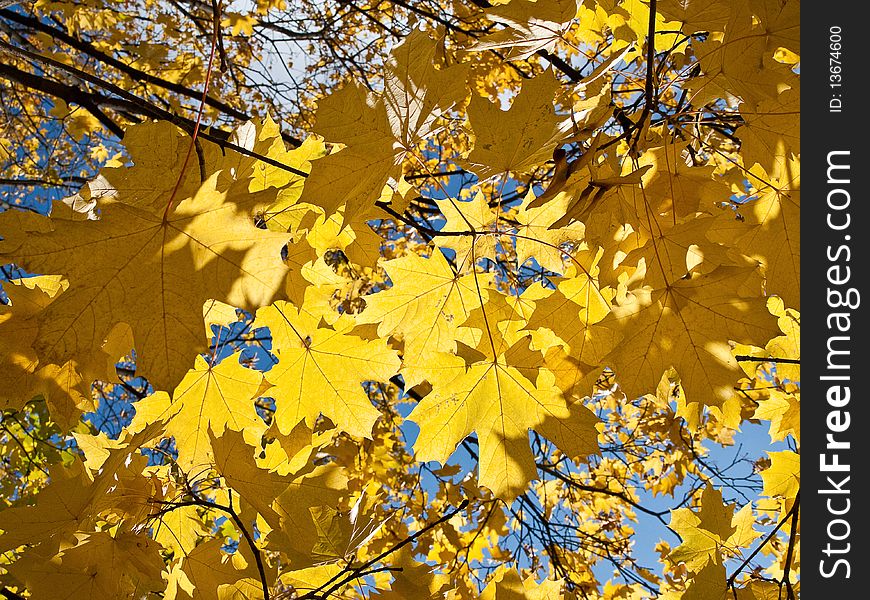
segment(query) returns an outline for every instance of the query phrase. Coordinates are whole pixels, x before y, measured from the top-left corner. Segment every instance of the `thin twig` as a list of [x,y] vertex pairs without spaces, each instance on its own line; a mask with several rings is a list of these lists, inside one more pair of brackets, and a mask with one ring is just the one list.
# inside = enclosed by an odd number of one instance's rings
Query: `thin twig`
[[337,574],[319,587],[299,597],[299,600],[322,600],[328,598],[337,590],[357,578],[370,567],[405,546],[409,544],[432,529],[447,521],[467,507],[468,499],[464,499],[455,509],[443,515],[437,520],[401,541],[397,544],[349,571],[345,570]]

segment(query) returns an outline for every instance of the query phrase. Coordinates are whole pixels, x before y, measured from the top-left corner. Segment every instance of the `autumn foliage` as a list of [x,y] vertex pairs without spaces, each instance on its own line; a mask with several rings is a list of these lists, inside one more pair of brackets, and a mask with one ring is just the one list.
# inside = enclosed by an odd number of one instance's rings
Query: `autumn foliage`
[[5,598],[65,599],[570,599],[763,600],[800,597],[799,3],[793,0],[476,0],[336,1],[38,0],[0,8],[0,94],[4,100],[0,146],[0,258],[4,304],[0,305],[0,474],[0,580]]

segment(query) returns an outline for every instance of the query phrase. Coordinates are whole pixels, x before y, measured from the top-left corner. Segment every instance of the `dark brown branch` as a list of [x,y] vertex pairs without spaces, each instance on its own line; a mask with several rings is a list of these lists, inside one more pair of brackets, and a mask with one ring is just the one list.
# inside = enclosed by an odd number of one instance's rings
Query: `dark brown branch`
[[755,357],[748,355],[735,355],[735,359],[739,362],[766,362],[790,364],[800,364],[800,359],[776,357]]
[[26,178],[0,178],[0,185],[26,186],[31,187],[39,186],[62,187],[74,187],[79,186],[87,182],[87,179],[80,177],[64,177],[57,181],[53,181],[44,179]]
[[[655,102],[655,46],[656,24],[657,0],[649,0],[649,7],[648,29],[647,44],[647,65],[644,97],[645,99],[645,111],[648,116]],[[642,126],[643,122],[643,117],[638,125]]]
[[453,510],[443,515],[438,519],[411,535],[405,538],[397,544],[349,571],[345,570],[337,574],[319,587],[299,597],[299,600],[324,600],[332,596],[334,592],[350,582],[360,577],[367,569],[415,540],[439,525],[447,521],[467,507],[468,499],[463,499],[461,503]]
[[655,76],[655,44],[657,0],[649,0],[649,12],[647,42],[646,64],[646,76],[644,90],[644,106],[640,116],[635,126],[637,134],[632,144],[632,148],[637,144],[645,123],[651,114],[656,101]]
[[[786,522],[795,515],[799,508],[799,490],[794,504],[788,513],[765,538],[747,558],[740,564],[732,575],[728,578],[727,582],[728,588],[733,589],[736,578],[741,572],[751,561],[773,538]],[[794,529],[794,523],[791,528]],[[793,542],[791,538],[790,545]]]
[[[89,43],[50,26],[44,22],[13,11],[5,10],[0,10],[0,16],[33,30],[48,34],[52,38],[92,57],[130,77],[134,81],[151,84],[180,95],[195,99],[200,97],[200,93],[188,87],[139,70],[94,47]],[[242,121],[247,121],[251,118],[247,114],[212,96],[207,96],[205,101],[207,105],[235,119]],[[298,146],[302,143],[298,138],[282,132],[282,137],[284,141],[294,146]]]
[[[0,62],[0,77],[13,81],[31,89],[42,92],[70,103],[77,104],[92,114],[113,134],[119,138],[123,137],[124,130],[100,109],[101,103],[96,101],[90,94],[78,88],[31,74],[20,70],[4,62]],[[5,42],[0,41],[0,46],[6,46]]]
[[789,536],[789,541],[786,553],[786,560],[783,569],[783,574],[780,585],[785,584],[787,590],[788,600],[795,600],[795,595],[790,580],[790,569],[793,561],[799,518],[800,491],[795,496],[794,504],[790,512],[792,521]]
[[[0,64],[0,76],[19,83],[30,88],[81,106],[92,112],[99,119],[101,115],[105,116],[98,107],[105,106],[168,121],[178,126],[191,135],[197,129],[194,121],[159,108],[115,85],[101,80],[87,73],[54,60],[13,46],[0,39],[0,48],[49,65],[69,73],[83,80],[103,88],[120,97],[114,98],[27,73],[9,65]],[[229,133],[219,129],[212,129],[210,134],[200,130],[198,136],[222,147],[256,159],[302,177],[308,177],[307,173],[266,156],[251,151],[228,141]],[[109,119],[105,126],[119,138],[123,138],[123,129]]]
[[458,175],[468,174],[468,171],[461,169],[454,169],[456,170],[445,171],[434,173],[420,173],[407,175],[403,176],[406,181],[411,181],[421,179],[444,177]]
[[200,498],[194,496],[194,500],[175,502],[156,501],[156,502],[167,506],[152,517],[156,518],[173,510],[187,506],[198,506],[215,509],[224,512],[230,516],[236,526],[241,532],[254,556],[255,561],[263,590],[264,600],[269,600],[270,596],[268,583],[266,579],[265,570],[261,552],[239,516],[232,507],[223,505]]
[[395,219],[417,230],[422,236],[427,237],[431,240],[432,237],[443,237],[474,236],[479,235],[479,232],[473,231],[458,231],[454,232],[437,230],[417,222],[410,218],[395,211],[387,202],[377,201],[376,206]]
[[543,49],[540,49],[535,53],[549,62],[556,68],[570,78],[572,82],[576,83],[581,81],[583,77],[581,72],[560,57]]

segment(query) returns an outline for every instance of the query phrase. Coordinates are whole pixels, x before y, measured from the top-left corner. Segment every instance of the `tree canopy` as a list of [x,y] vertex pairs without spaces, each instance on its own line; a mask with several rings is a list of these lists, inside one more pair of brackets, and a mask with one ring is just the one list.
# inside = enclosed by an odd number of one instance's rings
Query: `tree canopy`
[[0,583],[5,599],[403,599],[794,600],[800,597],[800,281],[799,2],[792,0],[208,0],[1,0],[0,5],[0,266],[0,449]]

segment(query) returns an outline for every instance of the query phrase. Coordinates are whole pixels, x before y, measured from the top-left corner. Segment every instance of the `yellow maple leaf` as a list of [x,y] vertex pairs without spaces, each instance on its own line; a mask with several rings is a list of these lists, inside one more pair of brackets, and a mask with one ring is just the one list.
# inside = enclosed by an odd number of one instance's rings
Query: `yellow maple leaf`
[[483,194],[479,191],[470,201],[460,202],[451,198],[435,201],[446,220],[440,231],[444,235],[437,240],[438,247],[454,250],[456,254],[455,261],[460,272],[473,268],[475,261],[481,258],[495,259],[497,239],[493,227],[497,222],[497,215],[490,207]]
[[574,255],[566,277],[557,283],[557,290],[538,300],[526,326],[528,330],[547,328],[560,338],[568,354],[589,365],[596,365],[611,350],[621,338],[620,333],[592,326],[610,314],[612,290],[600,289],[598,279],[600,268],[601,251],[595,252],[585,250]]
[[262,600],[264,595],[259,573],[255,561],[245,543],[241,543],[237,552],[229,554],[222,549],[223,539],[213,538],[195,546],[190,552],[183,557],[180,568],[170,572],[168,589],[177,597],[185,598],[177,593],[182,592],[193,600],[229,600],[243,598],[253,600]]
[[677,21],[682,24],[681,30],[688,35],[699,31],[712,32],[723,31],[731,13],[730,7],[726,3],[708,2],[701,0],[659,0],[656,6],[657,12],[671,21]]
[[347,488],[347,479],[337,465],[325,465],[312,469],[304,469],[298,474],[284,476],[258,467],[254,458],[254,448],[244,442],[243,435],[228,429],[220,438],[210,435],[217,470],[226,481],[262,518],[259,522],[268,547],[281,550],[289,556],[295,568],[310,566],[315,560],[312,554],[318,539],[318,532],[311,511],[312,507],[326,506],[335,507],[342,489]]
[[738,530],[732,523],[733,517],[733,505],[724,505],[721,491],[709,485],[703,491],[700,501],[700,511],[696,512],[688,508],[682,508],[671,511],[670,527],[682,537],[682,543],[670,553],[669,559],[676,563],[685,563],[689,570],[697,573],[709,563],[722,563],[720,551],[730,537]]
[[417,144],[433,134],[439,129],[436,125],[439,117],[465,99],[469,92],[465,82],[470,65],[462,64],[442,65],[436,70],[437,56],[436,32],[416,28],[403,39],[402,43],[394,47],[385,66],[383,98],[392,132],[397,144],[407,153],[414,152]]
[[398,568],[393,573],[394,578],[388,591],[380,591],[371,596],[372,600],[434,600],[444,598],[450,588],[450,577],[446,574],[433,572],[432,566],[414,560],[412,551],[402,548],[394,553],[390,558],[390,563]]
[[[442,252],[437,249],[428,259],[413,254],[381,263],[393,283],[391,288],[364,297],[366,308],[357,318],[358,323],[378,323],[378,336],[400,335],[404,340],[402,373],[409,388],[427,379],[425,374],[438,369],[438,364],[430,362],[430,357],[439,352],[455,352],[458,339],[463,341],[459,328],[474,308],[486,301],[488,283],[492,278],[492,274],[475,274],[461,275],[453,271]],[[464,341],[473,343],[472,339],[465,338]]]
[[598,420],[592,412],[581,406],[570,407],[555,384],[555,377],[545,369],[539,370],[536,382],[532,382],[516,367],[508,364],[504,353],[494,357],[474,363],[453,378],[435,386],[430,394],[423,398],[408,417],[420,426],[420,432],[414,445],[417,460],[434,460],[444,464],[460,442],[473,432],[477,433],[479,447],[479,484],[488,488],[498,497],[510,499],[516,497],[536,475],[534,459],[529,447],[528,432],[533,428],[555,442],[567,455],[580,456],[598,452],[597,433],[594,426]]
[[[177,463],[185,472],[198,473],[208,468],[213,462],[209,432],[219,436],[228,428],[241,432],[249,444],[258,445],[267,425],[256,413],[254,401],[263,387],[263,373],[241,366],[238,352],[213,365],[201,356],[197,356],[194,368],[190,370],[174,390],[171,402],[164,402],[160,416],[166,417],[165,434],[175,438],[178,454]],[[155,412],[160,410],[158,400],[149,403],[155,407],[143,413],[142,420],[156,418]],[[136,404],[138,417],[140,407],[144,409],[147,402],[139,400]]]
[[786,499],[793,499],[800,490],[800,455],[790,450],[767,452],[771,462],[769,467],[760,472],[764,484],[763,495],[770,497],[782,497]]
[[273,349],[279,362],[266,373],[266,378],[273,386],[268,393],[276,399],[275,418],[282,433],[288,434],[302,418],[311,428],[320,414],[327,416],[341,429],[355,436],[371,438],[372,427],[380,414],[372,404],[361,385],[367,381],[387,381],[399,371],[400,361],[396,353],[382,340],[369,341],[349,334],[354,325],[352,320],[339,321],[331,328],[318,326],[320,319],[283,301],[257,310],[255,324],[259,327],[268,327],[272,333]]
[[104,182],[104,193],[112,197],[121,196],[125,203],[156,212],[162,211],[173,189],[178,188],[176,195],[179,199],[194,196],[200,184],[198,169],[188,169],[182,173],[182,167],[191,139],[176,126],[166,121],[146,121],[126,129],[123,142],[133,166],[124,163],[114,164],[103,168],[99,174]]
[[[768,302],[768,307],[772,313],[778,317],[778,325],[783,334],[774,338],[767,344],[766,349],[770,356],[800,361],[800,312],[786,307],[782,299],[772,296]],[[800,382],[800,364],[777,362],[776,367],[777,374],[780,379]]]
[[95,348],[99,347],[117,322],[126,322],[132,329],[141,373],[156,387],[169,390],[183,377],[190,355],[206,349],[207,338],[189,324],[201,321],[203,303],[213,297],[245,309],[266,303],[280,287],[287,269],[278,258],[288,236],[256,228],[251,217],[251,207],[226,201],[226,194],[216,190],[214,175],[201,186],[195,197],[180,201],[166,217],[119,202],[107,203],[98,221],[55,218],[24,228],[7,212],[0,217],[0,230],[5,239],[0,244],[0,255],[36,272],[63,274],[70,282],[70,287],[39,314],[39,335],[33,344],[37,354],[48,362],[63,363],[70,359],[86,361]]
[[568,130],[569,121],[560,121],[555,112],[554,98],[560,84],[550,70],[524,82],[520,93],[515,97],[509,110],[503,112],[497,104],[478,96],[473,97],[467,110],[475,138],[474,148],[465,160],[465,164],[482,179],[508,172],[523,172],[543,163],[552,157],[553,151]]
[[13,280],[5,284],[4,289],[10,302],[9,304],[0,304],[0,384],[0,397],[3,408],[13,408],[20,409],[31,397],[33,380],[32,375],[38,369],[39,358],[32,346],[38,336],[38,322],[35,318],[53,299],[38,287],[30,288],[17,284],[20,280]]
[[544,580],[540,584],[536,582],[534,576],[530,576],[523,580],[518,572],[512,569],[505,569],[492,580],[481,593],[480,600],[560,600],[562,596],[562,580]]
[[766,343],[778,331],[765,305],[765,299],[759,296],[760,280],[757,270],[747,267],[720,266],[710,273],[680,280],[662,290],[636,289],[633,299],[621,306],[614,307],[611,313],[596,326],[614,329],[632,342],[618,346],[601,361],[613,367],[620,384],[629,397],[639,396],[671,366],[677,370],[686,399],[686,406],[682,413],[690,423],[696,422],[701,406],[720,407],[732,396],[732,388],[741,368],[732,356],[729,341]]
[[394,167],[393,137],[383,100],[373,98],[365,88],[357,84],[349,84],[327,96],[318,102],[314,132],[321,136],[326,142],[343,144],[343,148],[313,162],[310,175],[306,178],[299,202],[312,204],[322,208],[328,216],[335,212],[343,205],[346,220],[367,214],[374,206]]
[[551,226],[565,214],[570,200],[567,195],[559,195],[538,208],[528,208],[535,197],[531,190],[517,210],[516,219],[518,225],[515,238],[516,244],[517,265],[521,266],[532,257],[543,269],[558,273],[563,273],[570,254],[561,248],[564,243],[582,240],[585,233],[585,226],[577,221],[565,227],[550,228]]
[[724,564],[711,562],[692,577],[689,582],[688,588],[685,593],[681,596],[681,600],[726,600],[733,597],[729,592],[726,577],[726,570]]
[[694,215],[680,220],[671,226],[659,227],[643,245],[629,252],[622,261],[621,265],[633,265],[642,263],[644,284],[656,288],[665,288],[692,273],[708,273],[721,265],[744,266],[755,265],[742,257],[731,255],[727,246],[710,241],[708,232],[719,223],[713,216]]
[[742,106],[740,112],[744,122],[736,133],[741,141],[741,153],[745,165],[751,168],[757,163],[768,172],[781,172],[783,168],[792,157],[800,154],[800,91],[799,80],[796,76],[789,87],[775,98],[764,98],[754,106]]
[[129,533],[120,533],[113,535],[107,532],[97,532],[85,535],[80,535],[76,545],[48,558],[33,550],[27,552],[9,567],[9,571],[19,580],[25,583],[33,596],[66,600],[137,597],[164,590],[165,584],[160,577],[165,564],[160,554],[160,545],[145,535]]
[[768,397],[757,399],[758,405],[752,417],[769,421],[769,434],[772,441],[783,441],[790,433],[800,445],[800,407],[799,390],[795,389],[790,393],[774,389],[768,391]]
[[508,50],[510,58],[514,60],[524,60],[542,50],[552,52],[558,42],[569,28],[571,20],[576,16],[578,9],[576,0],[557,0],[546,4],[520,0],[492,7],[487,10],[488,18],[506,27],[486,36],[471,47],[478,51],[504,48]]
[[52,539],[62,540],[67,539],[77,530],[80,524],[86,522],[91,518],[95,490],[85,472],[83,463],[76,462],[68,469],[59,464],[50,467],[51,483],[40,492],[36,506],[15,507],[0,511],[0,529],[4,530],[0,538],[0,551],[6,552],[24,544],[33,544]]

